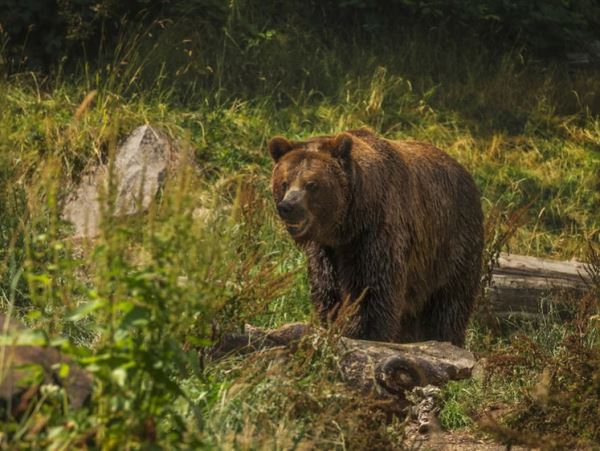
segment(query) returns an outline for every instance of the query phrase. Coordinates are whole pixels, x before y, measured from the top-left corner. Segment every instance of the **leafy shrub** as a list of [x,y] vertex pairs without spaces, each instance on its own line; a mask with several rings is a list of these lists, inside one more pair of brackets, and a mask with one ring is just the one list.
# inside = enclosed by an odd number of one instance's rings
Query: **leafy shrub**
[[587,44],[600,37],[600,6],[594,1],[556,0],[543,2],[490,0],[385,0],[336,0],[300,2],[289,0],[282,2],[258,2],[251,0],[227,3],[216,0],[177,0],[158,2],[135,0],[120,2],[109,0],[48,1],[38,0],[0,0],[0,29],[8,40],[5,58],[13,70],[28,67],[51,67],[67,56],[77,58],[101,54],[103,48],[112,48],[132,21],[147,26],[153,23],[158,25],[144,36],[146,40],[156,42],[160,39],[161,31],[174,23],[180,28],[184,22],[188,32],[200,31],[202,43],[212,48],[247,49],[265,45],[274,31],[285,33],[293,28],[325,38],[329,32],[352,39],[359,29],[367,30],[366,36],[397,35],[399,30],[416,29],[438,36],[441,42],[450,39],[460,43],[469,39],[482,40],[500,47],[525,46],[533,53],[549,57],[563,54],[566,49],[585,49]]
[[[461,45],[419,32],[403,40],[380,29],[361,33],[362,22],[317,28],[339,12],[316,0],[300,11],[294,3],[230,2],[219,20],[208,13],[200,23],[192,13],[174,24],[140,22],[123,28],[101,58],[81,59],[76,73],[20,73],[0,82],[0,299],[2,311],[18,306],[17,315],[49,336],[50,341],[97,375],[93,406],[72,412],[61,393],[48,393],[22,421],[3,423],[0,446],[59,447],[146,447],[155,442],[165,447],[254,447],[301,443],[316,447],[389,447],[403,428],[371,413],[369,400],[356,400],[339,385],[335,365],[322,342],[314,350],[309,342],[295,361],[283,363],[262,355],[249,361],[198,362],[196,348],[204,349],[222,331],[240,328],[245,321],[265,327],[307,319],[311,313],[303,258],[277,223],[268,192],[270,161],[264,147],[267,137],[279,134],[300,138],[368,124],[390,138],[426,140],[446,149],[472,171],[482,191],[484,208],[514,211],[538,199],[523,216],[528,222],[514,234],[511,251],[572,258],[598,227],[596,157],[599,122],[574,92],[593,99],[598,77],[583,73],[572,79],[568,73],[523,65],[517,52],[496,60],[485,53],[483,44]],[[203,180],[180,171],[167,185],[147,215],[107,221],[95,246],[81,248],[71,240],[57,212],[62,197],[90,162],[107,159],[118,140],[139,123],[155,123],[192,150]],[[445,425],[466,426],[471,409],[461,410],[461,396],[483,400],[479,387],[452,385]],[[514,217],[499,215],[491,237],[490,262],[510,234]],[[80,100],[94,89],[98,93],[83,115],[77,113]],[[196,206],[213,212],[206,223],[193,216]],[[558,106],[577,99],[568,116]],[[513,403],[522,392],[518,386],[511,391]],[[539,340],[546,348],[560,340]],[[558,325],[551,334],[562,338]],[[536,365],[527,375],[544,370]]]
[[[120,219],[110,216],[112,192],[104,193],[105,211],[100,234],[91,247],[71,242],[59,217],[58,202],[64,188],[60,160],[51,158],[39,167],[39,182],[32,183],[27,190],[31,215],[21,225],[24,253],[21,271],[25,284],[20,306],[28,321],[94,375],[95,387],[88,417],[69,410],[67,405],[42,398],[20,425],[9,422],[2,440],[34,440],[29,429],[42,421],[48,427],[35,436],[35,443],[48,444],[57,433],[68,443],[102,443],[107,447],[148,443],[200,443],[203,418],[200,405],[188,397],[184,382],[191,379],[200,390],[206,380],[197,351],[209,345],[224,331],[239,330],[249,318],[265,313],[270,305],[289,289],[289,274],[280,262],[267,258],[268,248],[263,244],[273,222],[265,222],[265,196],[255,194],[260,183],[252,183],[239,190],[239,177],[223,181],[211,196],[194,172],[182,168],[169,179],[158,201],[147,215]],[[210,218],[199,219],[193,215],[199,199],[212,208]],[[245,181],[257,181],[251,172],[245,172]],[[14,246],[1,256],[11,259]],[[12,216],[5,219],[18,220],[19,212]],[[9,268],[2,267],[0,275],[4,276]],[[9,307],[14,307],[13,299],[7,299]],[[47,414],[56,420],[48,422]]]
[[532,336],[521,333],[515,335],[505,349],[497,350],[489,355],[487,367],[487,385],[495,378],[515,385],[518,395],[516,403],[502,419],[501,423],[485,418],[481,424],[485,430],[491,433],[507,444],[518,443],[539,446],[549,449],[558,449],[594,446],[600,439],[600,379],[600,328],[598,322],[600,310],[600,255],[591,246],[588,258],[592,283],[589,291],[583,298],[571,301],[570,308],[576,314],[565,324],[551,326],[559,332],[549,339],[552,331],[536,330]]
[[375,0],[339,0],[338,5],[343,9],[348,9],[355,15],[360,15],[363,26],[370,29],[377,29],[394,22],[402,23],[409,17],[419,20],[422,26],[444,31],[465,32],[473,39],[499,40],[508,44],[525,44],[530,50],[547,54],[553,51],[563,51],[569,48],[585,48],[586,43],[599,37],[598,26],[600,26],[600,6],[594,1],[557,1],[532,2],[525,0],[510,1],[494,0],[390,0],[382,2]]

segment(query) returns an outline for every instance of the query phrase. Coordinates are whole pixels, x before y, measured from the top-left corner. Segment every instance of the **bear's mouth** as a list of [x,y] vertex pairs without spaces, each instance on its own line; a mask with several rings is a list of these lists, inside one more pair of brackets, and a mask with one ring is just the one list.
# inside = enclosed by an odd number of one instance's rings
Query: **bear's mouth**
[[308,223],[309,223],[308,219],[305,219],[305,220],[298,223],[292,224],[294,223],[286,223],[286,227],[288,232],[289,232],[292,237],[297,238],[301,236],[305,233],[308,228]]

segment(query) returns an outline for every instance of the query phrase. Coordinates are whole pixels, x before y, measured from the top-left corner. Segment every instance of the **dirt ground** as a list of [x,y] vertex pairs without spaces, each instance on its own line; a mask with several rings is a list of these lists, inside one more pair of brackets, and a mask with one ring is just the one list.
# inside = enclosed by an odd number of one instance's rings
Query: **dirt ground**
[[520,446],[513,446],[509,448],[505,445],[495,443],[492,439],[477,437],[469,431],[434,431],[427,434],[409,434],[408,438],[402,443],[403,449],[424,451],[429,450],[458,451],[469,451],[473,450],[492,451],[503,451],[509,449],[513,451],[517,450],[521,451],[530,450],[534,449]]

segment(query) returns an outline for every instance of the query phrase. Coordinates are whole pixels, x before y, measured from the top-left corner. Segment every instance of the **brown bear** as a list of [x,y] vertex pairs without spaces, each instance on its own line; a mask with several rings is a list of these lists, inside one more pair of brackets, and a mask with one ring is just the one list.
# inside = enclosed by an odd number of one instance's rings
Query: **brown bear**
[[298,142],[291,142],[282,137],[274,137],[268,145],[274,164],[272,176],[272,192],[278,213],[294,240],[307,254],[311,296],[323,322],[333,321],[343,302],[358,301],[344,333],[350,337],[381,341],[404,342],[428,340],[449,341],[460,346],[464,345],[465,332],[479,284],[483,243],[483,218],[478,190],[470,174],[456,161],[441,150],[424,143],[382,139],[369,130],[360,129],[341,133],[335,136],[321,136]]

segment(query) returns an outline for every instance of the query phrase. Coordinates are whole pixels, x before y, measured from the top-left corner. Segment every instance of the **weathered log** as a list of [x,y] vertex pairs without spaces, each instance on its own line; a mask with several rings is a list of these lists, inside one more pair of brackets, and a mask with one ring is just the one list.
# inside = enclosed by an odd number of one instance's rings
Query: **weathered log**
[[[363,393],[370,393],[382,398],[403,398],[405,390],[418,386],[434,385],[439,386],[451,380],[468,378],[475,363],[474,355],[470,352],[449,343],[431,341],[418,343],[402,344],[357,340],[344,337],[333,337],[330,341],[334,351],[339,357],[339,364],[343,380],[351,387]],[[300,323],[291,323],[274,330],[267,331],[247,325],[243,334],[227,334],[214,349],[213,358],[221,357],[229,353],[254,352],[267,348],[285,346],[293,352],[301,339],[323,333],[308,325]]]
[[[385,397],[402,395],[404,391],[416,386],[441,385],[450,380],[469,377],[474,364],[472,353],[447,343],[431,342],[401,344],[374,342],[339,337],[333,342],[340,359],[340,367],[343,378],[351,386],[363,392],[374,392]],[[583,263],[572,261],[556,261],[526,256],[502,254],[492,276],[489,311],[493,316],[502,318],[513,315],[536,316],[549,305],[541,302],[545,299],[550,300],[553,293],[580,295],[589,288],[590,278]],[[231,352],[255,352],[265,348],[284,346],[293,351],[297,343],[304,337],[318,332],[307,324],[291,323],[274,330],[267,331],[247,325],[243,334],[226,334],[212,352],[213,359]]]
[[[41,385],[46,384],[56,385],[64,388],[70,404],[73,408],[81,408],[90,397],[92,392],[92,379],[91,375],[79,367],[68,357],[52,347],[11,344],[12,340],[16,342],[19,335],[27,332],[22,325],[0,314],[0,380],[0,410],[15,417],[20,416],[27,408],[30,402],[38,395]],[[68,367],[68,371],[64,371],[64,366]]]
[[499,264],[492,272],[492,283],[489,289],[490,298],[489,311],[493,316],[501,318],[513,315],[517,315],[522,317],[535,316],[549,308],[550,303],[542,303],[543,300],[551,300],[551,294],[560,293],[570,295],[582,295],[588,288],[590,278],[583,263],[572,261],[558,261],[526,256],[502,254],[499,260]]
[[[407,389],[417,386],[441,385],[450,380],[469,377],[474,364],[474,359],[471,353],[448,343],[430,342],[403,344],[373,342],[339,337],[335,342],[335,350],[340,356],[340,366],[343,377],[349,385],[364,392],[375,392],[384,396],[399,396]],[[589,287],[590,278],[583,263],[572,261],[557,261],[525,256],[502,254],[494,271],[490,292],[489,312],[496,317],[506,317],[511,315],[528,316],[538,315],[548,304],[543,304],[542,300],[551,298],[550,294],[558,292],[581,296]],[[212,352],[212,358],[218,358],[232,352],[255,352],[265,348],[283,346],[292,349],[304,337],[318,332],[307,324],[291,323],[274,330],[267,331],[247,325],[243,334],[226,334]]]

